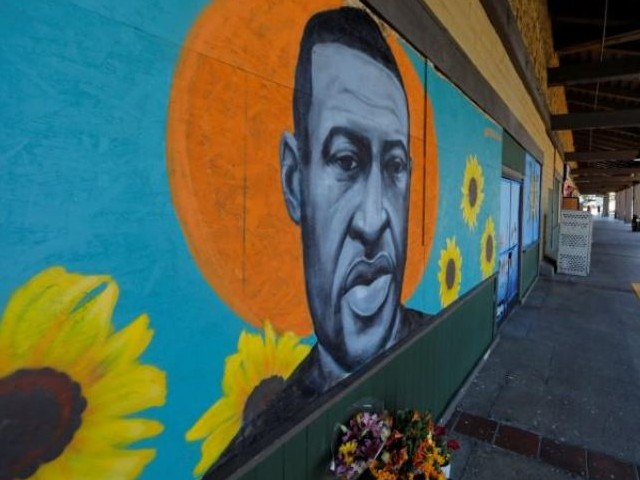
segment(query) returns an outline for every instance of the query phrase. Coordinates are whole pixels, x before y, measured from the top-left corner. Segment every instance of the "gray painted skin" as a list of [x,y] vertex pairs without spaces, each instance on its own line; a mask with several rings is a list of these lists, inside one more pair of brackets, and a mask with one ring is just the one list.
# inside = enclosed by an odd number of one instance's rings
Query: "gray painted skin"
[[391,72],[365,53],[337,43],[325,43],[314,46],[312,54],[312,99],[308,120],[309,138],[308,159],[303,158],[294,135],[287,132],[282,135],[280,154],[283,192],[291,219],[301,227],[307,297],[317,339],[317,359],[327,388],[365,363],[378,353],[397,342],[401,333],[401,313],[400,296],[406,259],[407,227],[411,165],[409,154],[409,120],[406,96],[402,86]]
[[[345,7],[327,13],[336,24],[327,25],[327,18],[311,26],[310,38],[302,41],[298,62],[302,75],[296,78],[296,93],[312,90],[309,105],[302,108],[302,117],[296,126],[300,131],[283,133],[280,144],[281,183],[285,202],[292,221],[301,227],[306,295],[318,343],[286,381],[277,376],[264,380],[246,400],[241,430],[204,478],[211,480],[227,477],[264,447],[288,425],[306,416],[330,394],[338,382],[420,327],[426,327],[432,319],[427,315],[404,307],[400,300],[407,253],[408,216],[411,172],[409,140],[409,116],[407,98],[389,48],[375,23],[362,10]],[[352,48],[349,43],[354,35],[372,35],[359,47]],[[306,42],[314,42],[308,58],[303,54]],[[335,41],[313,39],[315,34],[332,36]],[[310,85],[304,85],[307,67],[310,73]],[[294,118],[296,114],[296,101],[294,93]]]

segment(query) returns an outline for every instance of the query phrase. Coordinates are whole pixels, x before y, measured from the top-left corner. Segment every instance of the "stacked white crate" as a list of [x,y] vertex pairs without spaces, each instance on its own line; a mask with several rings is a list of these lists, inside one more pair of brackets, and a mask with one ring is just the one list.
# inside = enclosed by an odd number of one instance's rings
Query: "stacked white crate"
[[589,275],[592,237],[592,228],[593,218],[591,213],[572,210],[562,210],[560,218],[560,237],[558,255],[558,273],[585,276]]

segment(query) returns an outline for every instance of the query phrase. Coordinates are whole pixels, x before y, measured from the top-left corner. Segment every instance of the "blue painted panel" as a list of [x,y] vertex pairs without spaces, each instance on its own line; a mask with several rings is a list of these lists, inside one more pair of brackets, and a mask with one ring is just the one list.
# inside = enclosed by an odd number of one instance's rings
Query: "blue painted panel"
[[539,240],[540,216],[541,167],[533,157],[527,153],[526,155],[525,172],[523,188],[523,246],[526,247]]

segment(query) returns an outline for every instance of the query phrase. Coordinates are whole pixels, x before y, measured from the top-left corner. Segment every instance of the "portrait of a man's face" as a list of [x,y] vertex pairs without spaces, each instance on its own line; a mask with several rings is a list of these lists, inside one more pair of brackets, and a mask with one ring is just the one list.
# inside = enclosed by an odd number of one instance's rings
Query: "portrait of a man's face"
[[[303,37],[296,81],[298,115],[295,134],[284,133],[281,149],[283,188],[290,216],[301,228],[307,298],[320,352],[349,373],[395,341],[401,324],[400,299],[406,256],[408,211],[411,169],[409,150],[409,118],[406,95],[391,53],[375,23],[361,10],[341,9],[320,14],[320,21],[310,21],[315,35]],[[345,40],[333,32],[346,23],[352,34],[365,37]],[[298,85],[299,80],[308,81],[308,85]],[[332,28],[323,32],[325,23]]]

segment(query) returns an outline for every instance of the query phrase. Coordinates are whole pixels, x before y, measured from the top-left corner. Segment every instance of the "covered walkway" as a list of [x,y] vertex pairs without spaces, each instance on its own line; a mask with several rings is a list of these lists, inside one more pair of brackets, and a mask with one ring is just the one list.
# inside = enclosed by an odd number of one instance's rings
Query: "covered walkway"
[[526,301],[506,321],[499,333],[500,339],[459,403],[450,423],[464,445],[453,465],[454,480],[511,479],[561,479],[581,477],[593,479],[640,479],[640,463],[640,299],[631,286],[635,282],[640,283],[640,234],[621,221],[597,218],[595,222],[590,276],[585,278],[560,275],[540,277]]

